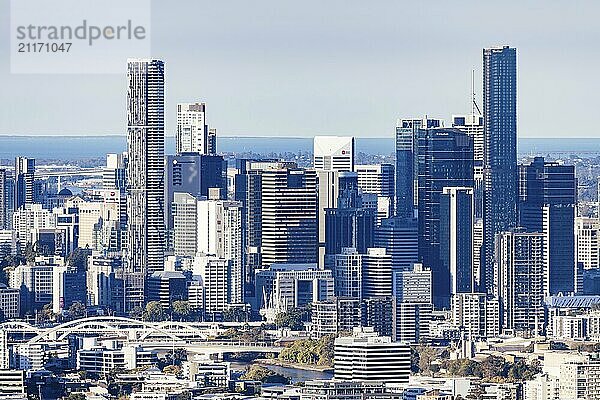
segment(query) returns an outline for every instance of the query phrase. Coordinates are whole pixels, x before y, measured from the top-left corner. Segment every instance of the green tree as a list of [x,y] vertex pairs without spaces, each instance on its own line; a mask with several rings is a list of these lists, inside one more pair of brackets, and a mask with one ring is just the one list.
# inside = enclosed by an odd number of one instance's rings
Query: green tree
[[483,361],[480,364],[482,376],[483,378],[488,379],[496,377],[506,377],[508,366],[503,357],[493,356],[493,355],[488,357]]
[[75,319],[84,317],[86,314],[86,306],[81,303],[82,302],[76,301],[69,307],[68,312],[71,318]]
[[192,311],[190,305],[191,304],[187,301],[178,300],[173,302],[172,307],[173,314],[180,320],[186,321],[190,318]]
[[75,268],[79,271],[85,271],[87,268],[87,259],[90,252],[88,249],[77,248],[67,257],[67,264]]
[[302,321],[302,315],[300,309],[294,308],[277,314],[275,319],[275,323],[278,328],[289,328],[293,330],[304,330],[304,325]]
[[144,309],[139,306],[135,306],[129,313],[129,316],[134,319],[142,319],[144,316]]
[[438,353],[436,349],[430,346],[417,346],[416,349],[419,355],[418,360],[418,366],[421,373],[426,374],[433,374],[432,367],[432,362],[438,358]]
[[251,365],[239,379],[246,380],[259,381],[263,383],[280,383],[287,384],[291,381],[289,378],[283,375],[277,373],[269,369],[259,365]]
[[63,398],[66,400],[85,400],[86,398],[86,396],[84,394],[80,393],[70,393],[67,397]]
[[53,307],[52,303],[47,303],[49,304],[44,305],[38,314],[38,319],[42,322],[50,321],[55,319],[57,317],[56,316],[53,311]]
[[145,310],[143,314],[143,320],[149,321],[153,322],[164,321],[166,316],[165,311],[163,307],[160,302],[156,301],[151,301],[146,304]]

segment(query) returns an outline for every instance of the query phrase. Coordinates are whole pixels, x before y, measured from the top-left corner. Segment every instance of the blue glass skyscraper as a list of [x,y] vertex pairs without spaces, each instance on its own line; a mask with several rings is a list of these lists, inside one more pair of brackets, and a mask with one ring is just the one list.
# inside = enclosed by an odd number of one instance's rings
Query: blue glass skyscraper
[[516,226],[517,218],[517,156],[516,152],[517,128],[517,70],[516,49],[505,46],[483,49],[484,144],[484,272],[482,277],[486,291],[491,294],[495,291],[493,276],[494,239],[497,234]]

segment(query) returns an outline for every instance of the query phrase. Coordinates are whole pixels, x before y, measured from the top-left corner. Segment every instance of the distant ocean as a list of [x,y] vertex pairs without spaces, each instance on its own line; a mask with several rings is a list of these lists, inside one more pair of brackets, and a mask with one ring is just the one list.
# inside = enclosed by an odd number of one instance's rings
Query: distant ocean
[[[12,159],[16,156],[26,156],[43,159],[58,159],[62,160],[103,157],[108,153],[118,153],[126,150],[126,136],[0,136],[0,159]],[[219,137],[217,147],[219,152],[237,153],[250,152],[261,154],[292,152],[312,152],[312,138],[280,137]],[[560,138],[556,139],[540,138],[523,138],[518,140],[518,154],[523,155],[600,154],[600,138]],[[356,138],[356,151],[368,154],[393,154],[394,138]],[[166,137],[166,154],[172,154],[175,150],[175,142],[173,137]]]

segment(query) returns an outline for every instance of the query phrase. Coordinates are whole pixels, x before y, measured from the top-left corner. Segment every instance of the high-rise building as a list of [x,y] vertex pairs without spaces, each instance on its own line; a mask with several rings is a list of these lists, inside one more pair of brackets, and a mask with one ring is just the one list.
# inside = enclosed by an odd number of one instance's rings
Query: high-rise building
[[411,343],[419,343],[428,338],[429,325],[432,317],[433,308],[432,299],[432,275],[431,270],[417,263],[412,271],[405,270],[395,272],[393,278],[393,306],[392,338],[397,341],[403,341]]
[[591,270],[600,268],[600,218],[575,217],[575,239],[576,263],[581,264],[584,269]]
[[414,210],[417,204],[416,200],[417,196],[415,188],[418,175],[417,160],[417,132],[421,129],[439,128],[442,124],[442,120],[425,118],[423,119],[398,119],[396,126],[396,188],[395,192],[396,198],[396,215],[401,217],[410,218],[414,218]]
[[358,299],[362,299],[362,273],[363,269],[362,260],[363,255],[358,253],[355,248],[343,248],[340,254],[333,255],[333,273],[335,280],[335,296],[340,297],[350,297]]
[[408,383],[410,372],[410,346],[404,343],[391,341],[390,337],[379,336],[367,328],[355,328],[353,336],[336,338],[334,351],[335,379],[349,381],[377,381],[397,383]]
[[209,154],[208,149],[208,125],[206,124],[205,107],[205,103],[177,103],[177,120],[176,143],[176,150],[177,154],[188,153]]
[[262,263],[267,266],[276,263],[317,263],[318,234],[317,229],[317,178],[316,171],[288,168],[286,169],[268,169],[263,171],[261,180],[262,186]]
[[103,171],[103,186],[105,189],[122,190],[126,190],[126,156],[123,154],[117,153],[115,154],[107,154],[106,161],[106,166]]
[[483,57],[484,143],[484,208],[483,212],[484,224],[484,267],[482,279],[487,293],[494,292],[493,284],[494,268],[494,240],[496,234],[514,228],[517,223],[517,158],[516,152],[517,140],[517,70],[516,49],[504,46],[483,49]]
[[173,237],[173,252],[175,256],[184,257],[194,257],[198,251],[198,232],[199,228],[198,215],[198,201],[196,197],[188,193],[184,193],[176,192],[171,207],[174,221],[172,239]]
[[[473,188],[445,187],[440,198],[440,252],[441,270],[448,274],[449,294],[463,293],[472,292],[474,284],[473,263],[473,231],[474,227],[473,202]],[[447,305],[450,299],[448,297]]]
[[543,334],[545,318],[544,294],[544,275],[546,260],[546,239],[544,233],[530,233],[519,231],[512,231],[499,233],[496,238],[496,266],[495,277],[498,297],[500,301],[501,317],[501,327],[506,332],[513,332],[519,335],[532,336]]
[[220,191],[220,197],[224,199],[227,194],[227,181],[226,176],[227,164],[222,156],[210,155],[202,155],[189,153],[178,155],[167,155],[165,158],[164,181],[164,187],[165,221],[166,229],[169,235],[169,247],[172,246],[171,232],[173,228],[173,219],[172,204],[175,192],[188,193],[196,197],[209,197],[209,189],[217,187]]
[[474,213],[476,218],[483,218],[483,171],[484,149],[484,122],[483,117],[474,111],[468,115],[452,116],[452,127],[459,129],[473,138],[474,150],[474,185],[473,189],[474,205]]
[[238,304],[244,302],[244,256],[242,244],[242,220],[241,203],[233,201],[212,199],[198,201],[198,232],[197,236],[198,244],[198,252],[213,255],[221,259],[229,261],[229,275],[228,280],[230,288],[229,295],[229,302]]
[[6,169],[0,169],[0,230],[8,229],[8,211],[6,203],[7,198],[6,191],[7,187],[6,182],[7,178]]
[[16,157],[15,162],[15,177],[14,175],[15,183],[14,188],[15,192],[14,197],[14,204],[13,209],[16,210],[27,204],[33,204],[35,201],[35,159],[23,157]]
[[372,164],[370,165],[355,165],[355,171],[358,177],[358,186],[362,193],[373,193],[385,197],[394,197],[395,190],[394,175],[394,166],[391,164]]
[[392,256],[386,253],[385,248],[368,248],[367,253],[362,256],[362,294],[363,298],[390,296],[392,295]]
[[236,304],[231,299],[232,290],[231,277],[231,261],[211,255],[199,254],[194,259],[194,274],[201,276],[203,285],[204,303],[204,311],[206,316],[214,316],[215,314],[222,313],[228,309],[230,305]]
[[209,128],[208,132],[207,141],[207,154],[212,155],[216,155],[217,153],[217,132],[216,128]]
[[436,307],[449,307],[449,295],[448,272],[444,267],[441,261],[440,247],[441,217],[441,200],[444,187],[473,187],[473,147],[472,138],[457,129],[435,128],[437,129],[418,130],[418,209],[419,239],[419,254],[420,260],[423,264],[432,268],[433,278],[433,296]]
[[254,271],[262,266],[261,243],[262,245],[262,172],[267,169],[296,168],[296,163],[273,160],[259,160],[237,159],[237,172],[234,178],[234,199],[242,203],[242,221],[243,245],[246,263],[245,268],[246,274],[245,278],[246,288],[245,292],[248,297],[254,297]]
[[[361,253],[365,253],[368,248],[373,246],[373,240],[376,215],[375,210],[362,208],[362,198],[359,193],[356,172],[335,172],[317,171],[319,178],[319,201],[321,202],[324,196],[324,192],[332,192],[336,194],[332,207],[323,209],[324,215],[319,215],[320,241],[320,249],[326,258],[341,252],[342,248],[350,247],[355,248]],[[322,174],[336,174],[336,184],[329,188],[323,188]],[[330,261],[320,257],[321,266]],[[322,236],[321,228],[325,228]]]
[[135,307],[142,307],[145,302],[145,282],[147,275],[163,269],[165,219],[164,188],[164,61],[153,59],[128,59],[127,81],[128,79],[127,102],[128,159],[127,170],[127,204],[128,226],[127,257],[125,265],[125,296],[126,310],[131,310]]
[[577,199],[577,187],[574,166],[561,165],[556,162],[550,162],[544,161],[543,157],[537,157],[528,165],[519,165],[519,202],[518,206],[519,224],[530,232],[540,232],[545,234],[547,249],[547,265],[545,271],[545,281],[547,294],[570,293],[575,290],[575,234],[574,230],[575,210]]
[[391,255],[392,259],[392,266],[394,271],[403,270],[412,270],[413,264],[419,261],[418,246],[419,241],[418,232],[418,224],[416,218],[405,218],[400,216],[382,220],[381,225],[376,227],[375,232],[375,246],[379,248],[385,248],[387,254]]
[[354,137],[344,136],[314,136],[314,143],[313,151],[314,159],[314,167],[316,170],[339,171],[354,171],[354,152],[355,144]]

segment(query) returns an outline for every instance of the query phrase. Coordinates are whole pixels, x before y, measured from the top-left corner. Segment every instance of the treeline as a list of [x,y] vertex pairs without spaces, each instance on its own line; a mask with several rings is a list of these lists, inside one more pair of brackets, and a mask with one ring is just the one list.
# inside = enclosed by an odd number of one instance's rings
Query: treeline
[[311,365],[328,366],[333,366],[334,352],[334,345],[335,335],[326,335],[318,340],[310,339],[305,339],[296,341],[289,347],[282,350],[279,355],[279,360],[288,362]]
[[452,360],[448,360],[443,363],[448,375],[455,376],[471,376],[480,378],[485,380],[501,382],[513,382],[533,379],[535,375],[541,372],[540,362],[536,360],[529,364],[523,360],[519,360],[515,362],[507,362],[504,358],[492,355],[480,362],[468,359]]

